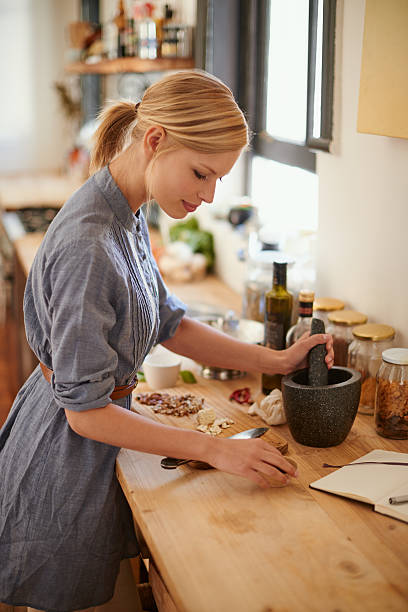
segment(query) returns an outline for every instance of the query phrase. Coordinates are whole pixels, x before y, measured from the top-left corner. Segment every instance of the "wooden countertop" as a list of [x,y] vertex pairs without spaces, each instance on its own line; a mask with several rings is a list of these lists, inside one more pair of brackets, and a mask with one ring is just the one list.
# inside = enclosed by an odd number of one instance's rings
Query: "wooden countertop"
[[0,209],[7,210],[13,210],[28,207],[61,207],[74,191],[80,187],[83,182],[79,177],[60,174],[56,172],[50,172],[46,173],[27,173],[11,176],[4,176],[0,177]]
[[[154,561],[179,612],[216,612],[317,611],[406,611],[408,599],[408,525],[375,512],[369,505],[310,489],[309,483],[329,472],[322,467],[323,462],[338,464],[349,462],[375,448],[407,452],[407,442],[387,440],[378,436],[374,430],[372,416],[358,415],[350,434],[340,446],[325,449],[305,447],[294,442],[286,424],[273,429],[289,444],[289,453],[297,462],[301,475],[284,488],[261,489],[242,478],[212,470],[199,471],[187,466],[171,471],[161,469],[159,456],[121,449],[117,462],[118,477]],[[225,434],[265,424],[258,418],[247,416],[246,409],[228,401],[231,390],[249,385],[255,396],[259,387],[259,377],[252,375],[240,380],[225,382],[200,380],[197,385],[179,384],[168,392],[190,392],[206,398],[207,404],[213,406],[218,416],[231,416],[237,423]],[[151,413],[150,417],[177,424],[177,418]],[[194,427],[194,416],[179,420],[179,426]],[[149,389],[145,384],[139,386],[138,392]]]
[[[344,444],[328,449],[309,448],[295,443],[285,425],[273,429],[289,444],[289,454],[298,462],[300,477],[285,488],[262,490],[241,478],[215,471],[195,471],[188,466],[172,471],[162,470],[158,456],[126,450],[120,452],[117,464],[118,476],[140,529],[179,612],[223,611],[248,612],[324,610],[361,611],[406,611],[408,598],[408,528],[406,524],[377,513],[368,505],[310,489],[308,484],[327,473],[321,466],[324,461],[335,464],[347,463],[375,448],[407,452],[407,442],[382,439],[374,431],[372,417],[359,415]],[[252,376],[231,382],[207,381],[198,376],[198,385],[179,385],[172,392],[191,392],[205,397],[219,415],[231,416],[236,423],[226,434],[264,424],[258,417],[249,417],[245,409],[228,401],[229,393],[236,388],[250,386],[255,396],[259,388],[259,376]],[[210,275],[199,283],[169,286],[184,301],[206,302],[240,311],[240,296]],[[27,275],[43,234],[30,234],[16,241],[16,252]],[[178,420],[173,416],[173,424],[193,427],[193,417]],[[147,385],[140,385],[138,391],[147,390]],[[160,420],[171,419],[160,415]]]
[[18,259],[26,276],[27,277],[37,251],[45,234],[37,232],[29,233],[15,240],[14,243],[15,252]]

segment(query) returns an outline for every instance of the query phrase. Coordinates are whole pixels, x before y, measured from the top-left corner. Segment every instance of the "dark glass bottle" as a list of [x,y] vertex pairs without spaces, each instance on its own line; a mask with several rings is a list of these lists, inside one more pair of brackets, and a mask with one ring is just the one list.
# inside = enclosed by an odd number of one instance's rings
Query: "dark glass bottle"
[[126,19],[124,5],[123,0],[119,0],[118,5],[118,10],[117,15],[114,20],[117,27],[117,57],[126,57]]
[[[281,350],[285,349],[286,335],[290,327],[293,301],[292,295],[288,292],[286,287],[287,263],[274,262],[273,275],[273,288],[265,294],[265,330],[264,345],[269,348],[277,350]],[[282,374],[275,374],[273,375],[262,373],[262,392],[267,395],[275,388],[281,389]]]
[[310,332],[313,315],[313,310],[314,292],[302,289],[299,294],[299,316],[297,322],[289,330],[286,337],[286,347],[289,347],[297,341],[304,333],[308,331]]

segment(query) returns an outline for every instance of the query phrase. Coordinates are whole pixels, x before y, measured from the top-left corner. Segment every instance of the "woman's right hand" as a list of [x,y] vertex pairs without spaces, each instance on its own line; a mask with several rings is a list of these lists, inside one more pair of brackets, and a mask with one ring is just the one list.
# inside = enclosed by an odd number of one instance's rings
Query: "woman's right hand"
[[212,451],[207,462],[219,470],[244,477],[264,488],[271,486],[271,479],[282,485],[288,484],[290,477],[297,477],[297,471],[274,446],[261,439],[237,440],[225,438],[213,440]]

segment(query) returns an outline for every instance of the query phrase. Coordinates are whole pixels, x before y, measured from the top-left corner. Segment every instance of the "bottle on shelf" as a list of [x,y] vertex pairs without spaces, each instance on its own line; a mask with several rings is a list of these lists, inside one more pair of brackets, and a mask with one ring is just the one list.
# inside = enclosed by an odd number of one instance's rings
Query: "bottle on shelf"
[[125,44],[126,48],[125,53],[127,57],[133,57],[137,55],[137,34],[135,28],[135,22],[134,18],[128,18],[126,21],[126,31]]
[[138,54],[141,59],[157,59],[158,55],[158,45],[156,23],[153,18],[154,6],[151,2],[146,2],[143,7],[144,9],[144,18],[138,22]]
[[[273,284],[272,289],[265,294],[265,330],[264,345],[269,348],[276,350],[281,350],[285,349],[285,345],[286,335],[290,327],[292,310],[293,299],[292,294],[287,291],[286,283],[287,271],[287,263],[275,261],[273,268]],[[271,375],[262,373],[262,392],[267,395],[275,388],[281,389],[281,383],[282,375],[278,374]]]
[[295,343],[305,332],[310,331],[311,324],[313,316],[313,310],[314,292],[304,289],[299,292],[299,314],[297,322],[289,330],[286,336],[286,347],[288,347]]
[[156,26],[157,50],[157,57],[163,57],[162,53],[162,49],[164,37],[163,27],[171,20],[173,15],[173,11],[168,4],[165,4],[164,8],[154,19]]
[[126,57],[126,38],[127,22],[125,13],[124,4],[123,0],[119,0],[118,5],[117,14],[115,18],[114,17],[114,22],[117,28],[117,57]]

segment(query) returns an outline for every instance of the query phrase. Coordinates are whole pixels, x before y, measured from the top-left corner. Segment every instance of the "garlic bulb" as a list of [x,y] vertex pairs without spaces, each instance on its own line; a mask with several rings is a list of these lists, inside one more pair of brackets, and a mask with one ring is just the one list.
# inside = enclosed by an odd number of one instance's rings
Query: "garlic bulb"
[[286,423],[286,417],[283,406],[282,392],[278,389],[274,389],[271,393],[262,399],[259,404],[256,402],[249,407],[248,414],[260,416],[268,425],[278,425]]

